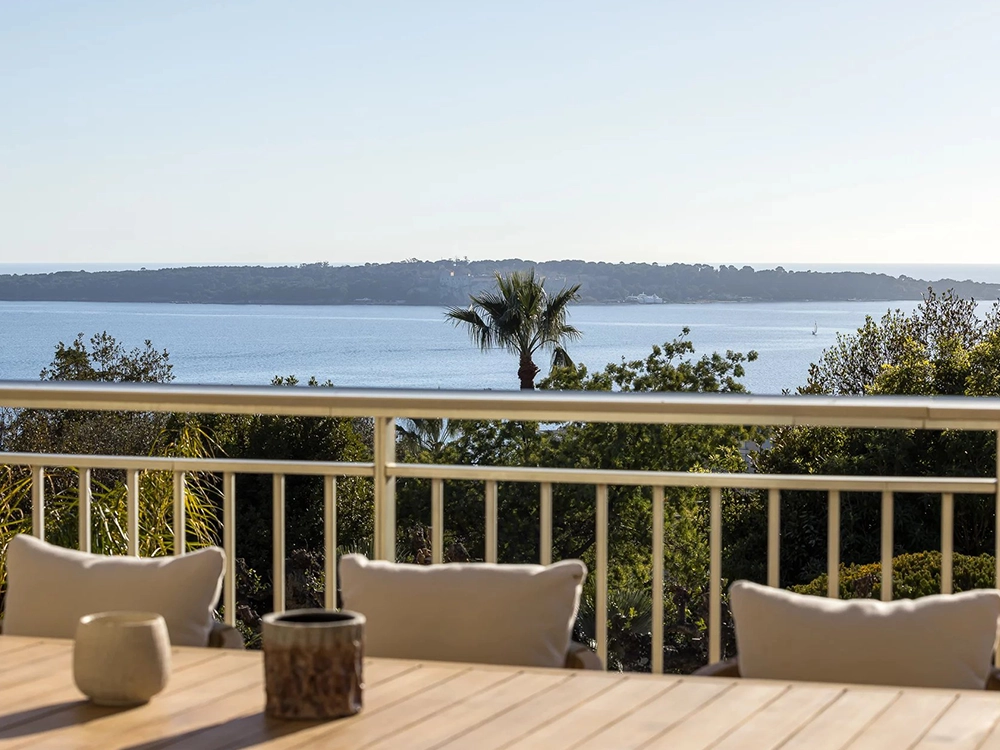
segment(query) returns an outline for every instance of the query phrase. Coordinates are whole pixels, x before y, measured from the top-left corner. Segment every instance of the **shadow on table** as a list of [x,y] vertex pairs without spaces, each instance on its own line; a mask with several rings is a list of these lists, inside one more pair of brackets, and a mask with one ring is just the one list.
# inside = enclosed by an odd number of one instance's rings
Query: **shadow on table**
[[0,739],[24,737],[72,726],[76,726],[122,712],[131,710],[135,707],[103,707],[95,705],[86,700],[74,700],[61,702],[12,713],[0,714]]
[[260,712],[255,714],[241,717],[178,734],[162,736],[150,741],[127,746],[121,750],[156,750],[167,747],[175,747],[193,750],[199,748],[217,748],[224,747],[228,750],[237,750],[254,746],[264,741],[283,737],[329,722],[317,721],[292,721],[273,719]]

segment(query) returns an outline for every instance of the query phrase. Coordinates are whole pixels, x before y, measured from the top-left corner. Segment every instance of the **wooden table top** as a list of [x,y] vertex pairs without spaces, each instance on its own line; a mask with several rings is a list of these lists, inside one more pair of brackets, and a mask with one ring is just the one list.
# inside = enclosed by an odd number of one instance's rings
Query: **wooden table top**
[[0,636],[0,748],[61,748],[393,748],[399,750],[423,748],[672,748],[770,748],[822,750],[826,748],[1000,748],[1000,693],[874,687],[519,668],[378,659],[365,661],[365,708],[358,716],[324,723],[279,721],[265,717],[261,653],[177,647],[173,655],[173,671],[168,688],[145,706],[128,709],[99,708],[88,703],[74,686],[71,671],[72,641]]

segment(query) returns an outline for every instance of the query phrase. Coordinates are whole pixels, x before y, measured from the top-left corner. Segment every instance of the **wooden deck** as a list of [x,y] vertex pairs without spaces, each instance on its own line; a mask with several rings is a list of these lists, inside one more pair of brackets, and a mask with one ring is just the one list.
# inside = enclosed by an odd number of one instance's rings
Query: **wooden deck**
[[831,749],[836,748],[1000,748],[1000,693],[906,689],[494,667],[476,665],[372,659],[366,662],[365,709],[357,717],[325,723],[281,722],[264,717],[261,653],[184,648],[174,649],[172,678],[166,691],[141,708],[105,709],[90,705],[74,687],[71,674],[72,642],[0,636],[0,749],[11,748],[371,748],[595,748],[735,748]]

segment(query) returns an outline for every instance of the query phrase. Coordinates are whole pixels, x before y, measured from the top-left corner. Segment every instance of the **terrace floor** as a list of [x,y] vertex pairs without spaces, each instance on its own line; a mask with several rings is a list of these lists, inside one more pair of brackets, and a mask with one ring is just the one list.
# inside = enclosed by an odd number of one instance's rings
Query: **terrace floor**
[[364,710],[355,717],[324,723],[278,721],[264,716],[262,653],[186,648],[174,649],[172,678],[166,690],[143,707],[127,709],[99,708],[88,703],[72,684],[72,641],[0,636],[0,748],[247,748],[251,747],[396,748],[696,748],[1000,748],[1000,694],[994,693],[536,669],[378,659],[366,660]]

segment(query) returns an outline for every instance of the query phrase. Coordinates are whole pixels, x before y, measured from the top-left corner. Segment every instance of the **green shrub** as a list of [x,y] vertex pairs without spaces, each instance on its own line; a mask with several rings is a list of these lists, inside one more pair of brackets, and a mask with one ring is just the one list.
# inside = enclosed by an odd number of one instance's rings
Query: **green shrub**
[[[941,592],[941,569],[942,555],[937,550],[899,555],[893,559],[893,599],[916,598]],[[995,558],[987,554],[976,556],[955,554],[953,560],[953,591],[958,592],[975,589],[994,588],[996,584]],[[841,565],[839,581],[841,599],[866,598],[881,598],[881,563],[859,565]],[[827,574],[822,574],[807,584],[791,587],[791,591],[810,595],[825,596],[827,592]]]

